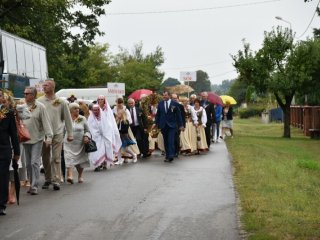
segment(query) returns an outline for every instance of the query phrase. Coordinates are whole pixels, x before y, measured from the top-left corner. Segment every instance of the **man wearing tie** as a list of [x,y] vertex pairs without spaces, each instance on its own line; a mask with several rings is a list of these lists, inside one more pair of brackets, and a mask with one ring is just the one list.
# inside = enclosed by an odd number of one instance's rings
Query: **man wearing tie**
[[155,119],[155,124],[152,126],[155,127],[156,126],[161,129],[161,132],[163,136],[165,148],[166,156],[165,162],[172,162],[175,154],[175,136],[178,129],[184,130],[183,124],[182,122],[181,113],[177,102],[171,100],[168,92],[166,90],[163,94],[163,100],[159,102]]
[[130,127],[137,142],[138,146],[139,149],[144,159],[145,158],[150,156],[149,151],[149,146],[147,128],[147,119],[143,112],[139,107],[135,105],[135,100],[131,98],[129,99],[128,100],[128,108],[127,108],[129,111],[131,116],[132,122],[130,125]]
[[216,121],[216,116],[215,111],[214,104],[208,101],[208,93],[206,92],[202,92],[201,95],[201,106],[205,109],[207,117],[207,121],[205,129],[205,132],[208,149],[210,149],[211,137],[211,127]]

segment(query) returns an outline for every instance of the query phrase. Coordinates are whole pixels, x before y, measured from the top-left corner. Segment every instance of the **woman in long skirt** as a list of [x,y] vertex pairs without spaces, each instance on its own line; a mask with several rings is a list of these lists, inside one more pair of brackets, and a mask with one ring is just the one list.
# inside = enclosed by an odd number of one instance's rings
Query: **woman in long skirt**
[[189,105],[189,103],[188,98],[182,98],[181,96],[180,100],[182,101],[184,108],[185,114],[185,118],[186,126],[185,131],[181,131],[180,136],[181,153],[184,154],[188,154],[193,153],[197,150],[197,146],[196,141],[192,142],[192,134],[196,134],[194,133],[193,132],[193,121],[197,121],[197,117],[193,108],[193,107]]
[[[205,151],[208,151],[208,147],[207,145],[205,132],[204,128],[206,127],[207,118],[205,109],[204,108],[200,106],[200,101],[199,99],[195,99],[194,104],[194,110],[197,116],[197,121],[194,121],[193,134],[195,131],[196,135],[195,136],[197,145],[197,149],[198,153]],[[193,137],[193,141],[195,140]]]

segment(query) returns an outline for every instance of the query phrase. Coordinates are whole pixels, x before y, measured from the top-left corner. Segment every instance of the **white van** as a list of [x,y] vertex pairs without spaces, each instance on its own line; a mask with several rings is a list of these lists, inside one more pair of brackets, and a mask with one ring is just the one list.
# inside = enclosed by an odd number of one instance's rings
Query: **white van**
[[57,92],[56,91],[56,96],[59,97],[66,98],[66,99],[73,95],[77,98],[78,102],[80,100],[85,100],[85,102],[89,101],[91,102],[97,100],[98,96],[102,95],[106,96],[108,102],[111,106],[115,104],[116,99],[123,96],[117,95],[112,95],[108,93],[108,88],[83,88],[81,89],[62,89]]

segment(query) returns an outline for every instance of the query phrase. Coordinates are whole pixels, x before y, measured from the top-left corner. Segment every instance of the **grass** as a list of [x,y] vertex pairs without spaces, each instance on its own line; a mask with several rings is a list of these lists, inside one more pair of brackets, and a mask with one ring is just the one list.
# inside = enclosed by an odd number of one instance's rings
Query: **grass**
[[279,239],[289,240],[294,239],[313,240],[320,239],[320,141],[305,137],[299,129],[291,128],[292,139],[282,138],[283,124],[262,124],[260,119],[234,119],[234,126],[235,135],[234,139],[226,138],[227,146],[232,156],[235,169],[234,181],[240,197],[242,212],[241,220],[250,240],[270,240]]

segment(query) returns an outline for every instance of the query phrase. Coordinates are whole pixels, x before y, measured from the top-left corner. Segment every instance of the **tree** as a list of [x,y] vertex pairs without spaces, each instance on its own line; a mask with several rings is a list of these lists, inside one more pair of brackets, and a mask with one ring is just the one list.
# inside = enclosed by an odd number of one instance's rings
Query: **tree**
[[139,89],[144,88],[152,90],[159,90],[161,83],[163,79],[164,73],[160,71],[158,67],[164,62],[164,55],[161,48],[157,47],[155,51],[151,53],[144,55],[142,50],[143,48],[143,43],[139,43],[134,46],[131,54],[127,49],[120,48],[120,53],[115,56],[114,64],[115,68],[116,75],[114,77],[114,82],[122,82],[126,84],[126,94],[128,95],[135,90]]
[[179,80],[178,79],[169,77],[170,78],[168,78],[163,82],[162,83],[160,86],[160,89],[158,90],[162,91],[165,90],[166,87],[169,87],[179,85],[181,84]]
[[32,0],[25,1],[21,0],[4,0],[0,2],[0,28],[14,34],[44,46],[47,50],[48,68],[51,77],[55,78],[57,85],[65,87],[75,85],[79,85],[79,78],[72,73],[80,70],[77,60],[82,60],[86,55],[88,45],[92,44],[95,37],[104,33],[99,30],[99,16],[105,15],[104,5],[108,4],[111,0],[76,0],[72,1],[58,0],[50,0],[46,1]]
[[248,86],[246,82],[238,80],[235,80],[231,86],[228,92],[228,95],[230,95],[234,97],[237,101],[238,103],[242,103],[247,101],[246,97]]
[[208,74],[205,72],[201,70],[197,70],[199,71],[196,71],[196,77],[197,77],[195,82],[190,82],[189,85],[193,88],[196,93],[199,93],[203,91],[211,91],[211,85]]
[[315,80],[313,76],[319,64],[319,43],[315,40],[311,40],[294,44],[292,32],[288,29],[283,30],[279,27],[269,32],[265,32],[262,48],[256,52],[251,52],[249,44],[244,43],[244,49],[239,51],[237,55],[232,56],[234,61],[234,65],[239,74],[239,79],[246,82],[250,85],[254,86],[258,93],[265,92],[273,93],[279,105],[282,109],[284,113],[284,130],[283,137],[291,138],[290,125],[290,107],[293,97],[298,90],[305,88],[307,92]]

